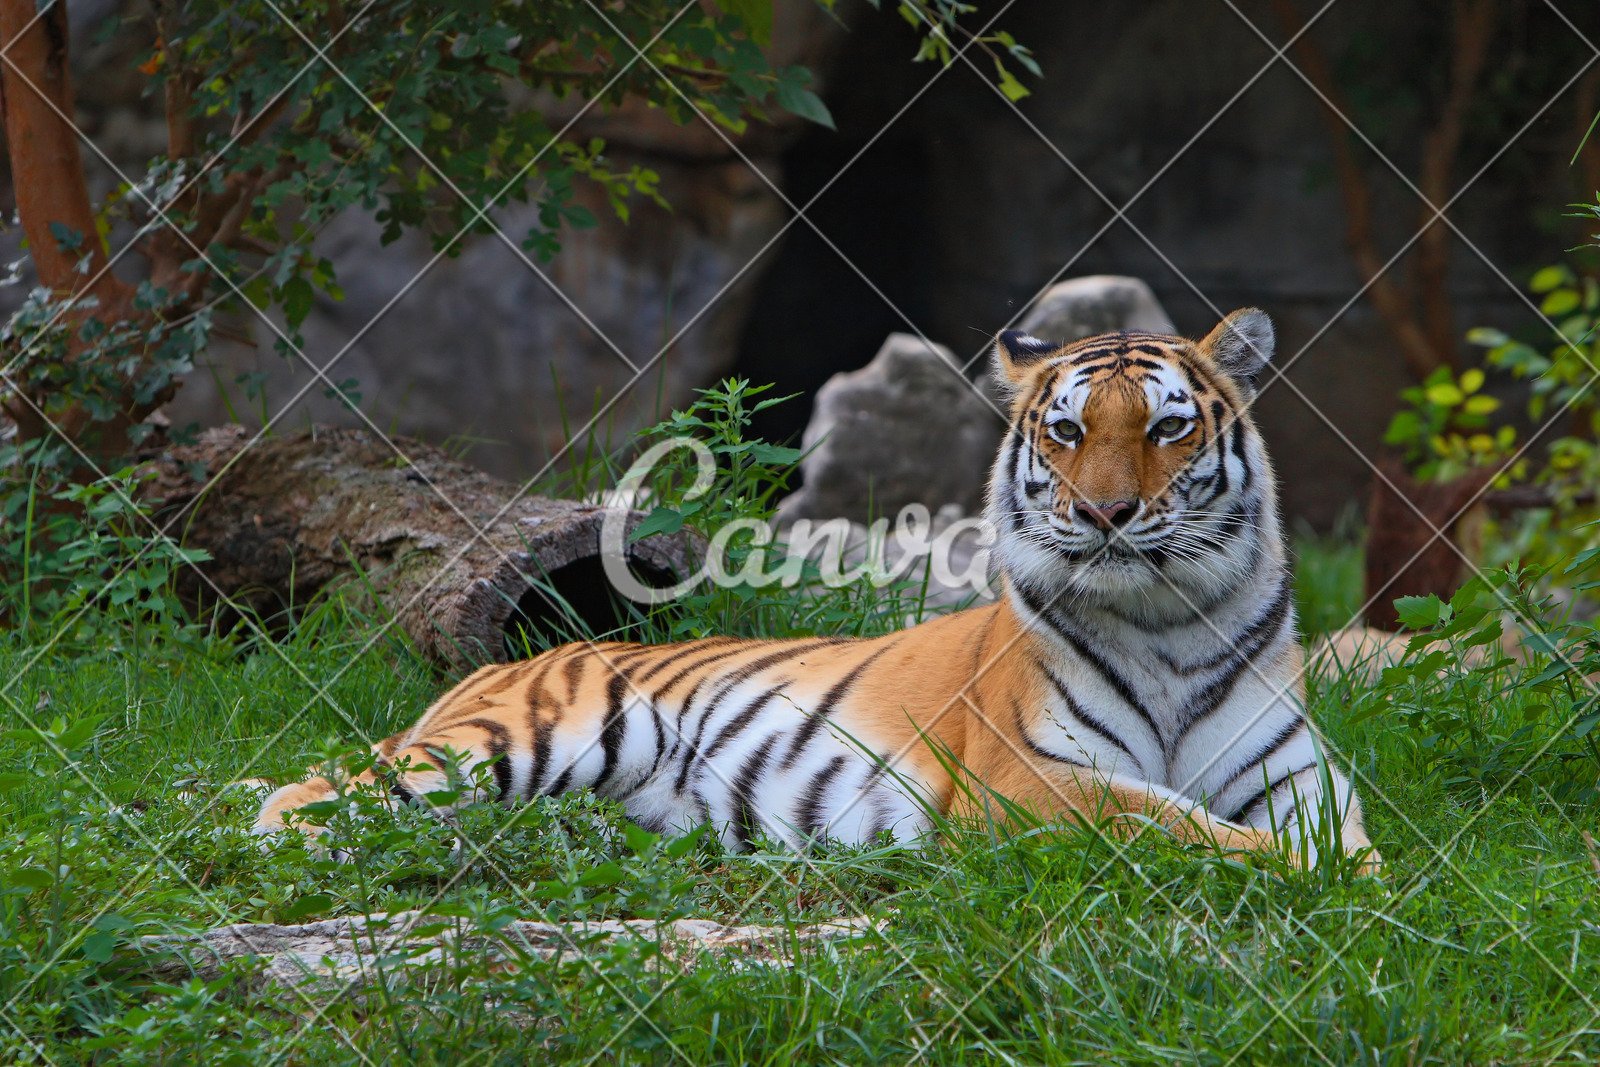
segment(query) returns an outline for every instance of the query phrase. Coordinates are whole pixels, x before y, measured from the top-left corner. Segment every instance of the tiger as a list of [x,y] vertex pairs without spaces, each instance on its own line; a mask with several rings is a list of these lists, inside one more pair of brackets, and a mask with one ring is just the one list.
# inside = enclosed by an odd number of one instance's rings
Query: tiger
[[[567,644],[519,662],[484,666],[439,697],[413,726],[374,745],[371,768],[343,783],[316,775],[266,796],[255,830],[321,832],[294,811],[363,787],[445,813],[482,798],[513,804],[583,789],[618,802],[627,818],[650,831],[688,833],[709,826],[729,850],[920,840],[961,819],[1079,821],[1133,835],[1158,826],[1182,842],[1259,855],[1278,850],[1308,864],[1333,841],[1370,874],[1379,864],[1348,778],[1327,759],[1305,712],[1302,659],[1273,471],[1250,409],[1276,340],[1267,314],[1249,307],[1229,314],[1201,341],[1151,332],[1115,332],[1063,344],[1007,329],[994,341],[992,365],[1010,418],[988,481],[985,516],[992,529],[998,598],[881,636],[752,639],[721,635],[659,646],[610,640]],[[477,770],[483,789],[440,793]]]

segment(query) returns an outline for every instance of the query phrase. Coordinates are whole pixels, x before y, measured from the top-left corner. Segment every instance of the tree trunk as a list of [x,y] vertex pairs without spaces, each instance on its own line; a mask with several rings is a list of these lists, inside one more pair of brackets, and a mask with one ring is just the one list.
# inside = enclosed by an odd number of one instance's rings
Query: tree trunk
[[[425,656],[455,669],[523,656],[522,633],[557,641],[577,635],[560,601],[597,633],[614,627],[618,599],[602,567],[600,536],[605,507],[559,499],[523,496],[495,520],[515,489],[418,440],[396,439],[409,464],[379,438],[361,430],[319,428],[248,444],[244,428],[232,426],[206,431],[196,444],[169,448],[148,460],[156,475],[143,489],[158,522],[186,547],[204,549],[213,559],[184,574],[182,591],[198,603],[215,605],[219,593],[267,620],[283,619],[334,582],[360,581]],[[692,573],[697,553],[689,536],[682,534],[647,537],[626,549],[631,570],[647,586],[664,586]],[[630,530],[643,515],[628,511],[625,523]]]
[[1375,479],[1367,513],[1368,533],[1365,560],[1365,624],[1379,630],[1397,631],[1400,623],[1392,601],[1401,596],[1433,594],[1447,600],[1472,573],[1466,560],[1475,559],[1480,549],[1483,521],[1489,512],[1481,493],[1494,471],[1476,471],[1445,484],[1417,483],[1398,462],[1381,463],[1382,477]]

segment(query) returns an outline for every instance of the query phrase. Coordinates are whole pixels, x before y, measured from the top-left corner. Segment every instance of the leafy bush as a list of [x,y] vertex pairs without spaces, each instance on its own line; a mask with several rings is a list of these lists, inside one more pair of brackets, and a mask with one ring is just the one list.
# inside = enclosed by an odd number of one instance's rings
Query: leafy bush
[[[1402,623],[1415,631],[1405,661],[1384,671],[1378,686],[1355,696],[1354,722],[1380,717],[1405,727],[1395,734],[1412,748],[1420,766],[1450,788],[1466,786],[1488,793],[1531,787],[1564,802],[1590,804],[1600,801],[1600,749],[1595,728],[1600,725],[1600,634],[1591,623],[1574,618],[1541,591],[1549,575],[1545,567],[1499,568],[1467,582],[1446,602],[1435,596],[1402,598],[1397,603]],[[1581,592],[1600,586],[1600,548],[1580,553],[1560,570],[1559,580]],[[1503,640],[1509,618],[1542,628],[1519,636],[1519,659],[1505,654]]]
[[14,534],[0,539],[0,600],[22,638],[59,633],[67,649],[139,644],[157,635],[192,643],[201,631],[175,593],[174,579],[184,567],[210,558],[203,550],[184,548],[159,535],[157,525],[135,499],[144,473],[129,467],[82,485],[61,480],[35,463],[25,479],[6,479],[0,486],[0,519]]

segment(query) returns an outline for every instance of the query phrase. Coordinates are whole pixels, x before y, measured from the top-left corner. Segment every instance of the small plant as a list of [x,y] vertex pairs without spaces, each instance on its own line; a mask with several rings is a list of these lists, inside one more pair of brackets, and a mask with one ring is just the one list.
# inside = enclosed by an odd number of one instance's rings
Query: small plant
[[[1396,604],[1402,624],[1415,631],[1405,661],[1384,671],[1379,685],[1359,698],[1353,721],[1393,715],[1407,728],[1398,734],[1414,747],[1421,762],[1451,788],[1466,786],[1491,792],[1531,783],[1562,802],[1593,803],[1600,799],[1600,700],[1588,679],[1600,673],[1600,634],[1591,623],[1563,616],[1551,598],[1539,592],[1550,576],[1545,567],[1503,567],[1467,581],[1447,602],[1436,596],[1402,597]],[[1600,549],[1590,549],[1575,556],[1554,577],[1581,592],[1600,587]],[[1520,620],[1534,620],[1542,629],[1520,635],[1520,661],[1506,655],[1502,641],[1508,613]]]
[[92,645],[129,638],[135,647],[154,630],[192,644],[203,628],[190,619],[174,589],[176,576],[186,567],[211,558],[203,550],[184,548],[158,533],[158,527],[135,497],[145,474],[128,467],[84,484],[62,483],[40,464],[34,465],[28,478],[6,480],[0,492],[0,518],[13,534],[0,539],[0,598],[24,639],[39,628],[50,634],[62,630],[69,645]]
[[630,536],[635,539],[686,528],[715,543],[721,553],[715,564],[725,578],[702,584],[650,613],[645,630],[647,640],[676,640],[720,634],[772,637],[802,636],[817,633],[862,636],[886,632],[922,616],[921,585],[910,578],[876,582],[864,573],[857,581],[827,582],[819,560],[791,556],[774,531],[775,506],[803,454],[800,450],[746,437],[755,414],[790,398],[759,398],[771,388],[731,379],[701,392],[700,399],[640,435],[644,444],[693,438],[705,444],[715,464],[707,485],[691,449],[667,450],[649,472],[643,494],[652,509]]

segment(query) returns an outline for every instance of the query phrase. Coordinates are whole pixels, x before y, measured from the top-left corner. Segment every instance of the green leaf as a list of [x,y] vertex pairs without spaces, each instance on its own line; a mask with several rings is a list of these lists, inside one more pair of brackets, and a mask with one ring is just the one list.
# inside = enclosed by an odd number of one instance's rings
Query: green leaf
[[1420,630],[1432,627],[1443,619],[1448,619],[1450,611],[1449,607],[1435,595],[1430,594],[1426,596],[1404,596],[1395,600],[1394,604],[1400,623],[1407,628]]
[[1562,265],[1552,265],[1541,269],[1534,274],[1530,282],[1530,289],[1536,293],[1548,292],[1570,281],[1572,276],[1570,270]]
[[43,868],[29,866],[20,868],[8,873],[5,879],[9,884],[20,888],[34,890],[45,889],[54,884],[55,878],[51,872]]
[[1541,311],[1548,316],[1556,316],[1566,314],[1575,310],[1581,305],[1581,295],[1575,289],[1558,289],[1549,293],[1541,303]]
[[658,505],[632,532],[629,538],[630,542],[636,542],[653,535],[664,533],[668,534],[677,532],[683,525],[683,516],[678,510]]
[[629,851],[636,853],[644,853],[648,851],[660,840],[660,836],[630,822],[624,826],[624,839]]
[[748,32],[752,41],[762,47],[767,47],[771,44],[774,19],[773,0],[719,0],[719,5],[725,12],[738,18]]
[[1442,407],[1452,407],[1460,403],[1464,396],[1460,388],[1452,382],[1443,382],[1427,386],[1425,392],[1426,398],[1430,403]]
[[277,917],[282,922],[291,923],[306,917],[325,912],[333,906],[333,899],[326,894],[317,893],[304,896],[280,910]]
[[81,944],[80,950],[83,957],[93,963],[102,964],[108,962],[114,954],[118,941],[114,934],[102,931],[97,931],[88,935]]
[[775,96],[779,106],[798,116],[823,126],[831,130],[835,129],[834,121],[828,109],[819,96],[793,79],[780,79],[777,83]]
[[997,63],[998,87],[1008,100],[1014,103],[1030,95],[1030,90],[1014,77],[1010,70]]
[[297,327],[304,322],[313,305],[314,299],[314,291],[309,281],[298,275],[290,278],[281,286],[279,296],[286,318],[291,326]]
[[600,887],[612,885],[622,881],[627,877],[626,871],[618,864],[614,862],[608,861],[593,867],[578,878],[575,885],[586,887]]
[[804,454],[802,450],[763,442],[756,442],[749,452],[751,458],[757,462],[767,465],[787,467],[796,464]]

